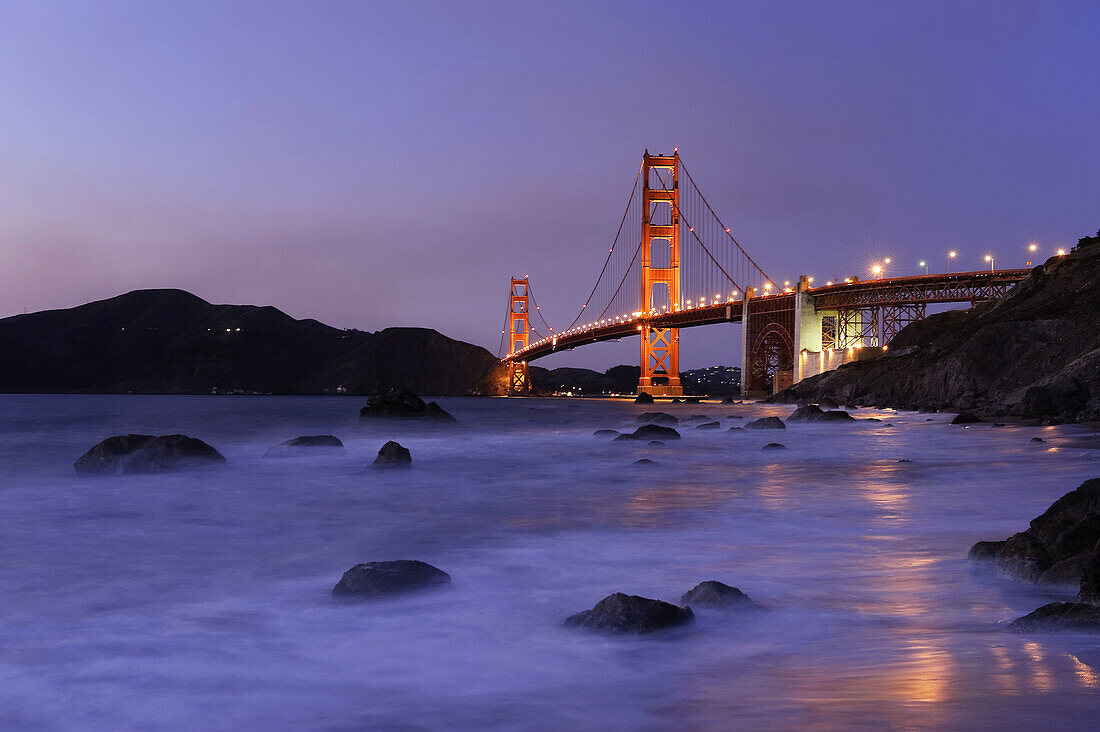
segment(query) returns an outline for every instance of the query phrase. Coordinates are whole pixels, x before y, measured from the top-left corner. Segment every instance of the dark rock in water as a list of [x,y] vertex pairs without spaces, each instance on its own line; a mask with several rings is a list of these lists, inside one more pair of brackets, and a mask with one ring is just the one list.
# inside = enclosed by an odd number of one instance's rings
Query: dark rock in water
[[785,429],[785,424],[778,417],[766,417],[757,419],[747,423],[745,426],[746,429]]
[[1006,427],[1006,423],[994,423],[993,422],[992,427],[997,428],[1001,428]]
[[658,440],[650,440],[647,444],[647,446],[662,446],[665,444],[664,443]]
[[395,561],[372,562],[359,564],[346,571],[332,590],[332,595],[338,597],[374,599],[428,589],[451,583],[451,578],[447,573],[427,563],[416,560],[399,560]]
[[732,397],[726,397],[722,400],[721,404],[734,404],[735,402],[734,398]]
[[595,436],[615,436],[620,434],[617,430],[609,429],[598,429],[592,434]]
[[299,454],[304,450],[317,449],[343,449],[343,443],[337,437],[330,435],[317,435],[313,436],[301,436],[284,442],[270,448],[265,453],[265,457],[284,457]]
[[685,418],[685,421],[696,421],[705,420],[709,419],[708,415],[702,414],[694,414]]
[[397,467],[407,467],[411,466],[411,454],[409,450],[398,443],[394,441],[387,441],[380,449],[373,463],[374,466]]
[[408,390],[394,388],[384,394],[369,397],[366,406],[360,410],[360,418],[365,419],[392,419],[419,420],[443,422],[452,422],[456,420],[435,402],[427,403]]
[[700,397],[687,397],[682,401],[686,404],[697,404],[701,403]]
[[952,419],[951,424],[969,424],[980,423],[984,421],[972,413],[965,411],[961,411]]
[[683,403],[683,400],[682,400],[678,398],[673,398],[670,403],[677,404]]
[[848,412],[841,410],[824,411],[819,407],[812,405],[806,405],[798,408],[788,417],[788,421],[826,421],[830,422],[843,421],[854,421],[854,419]]
[[828,397],[823,397],[818,403],[819,407],[824,410],[839,409],[840,405],[832,399]]
[[1030,442],[1035,443],[1045,443],[1045,440],[1041,438],[1037,437],[1032,437],[1034,438],[1031,438]]
[[718,581],[704,581],[683,595],[680,600],[682,606],[697,606],[714,608],[726,610],[757,609],[763,609],[760,605],[756,603],[740,590]]
[[733,426],[728,429],[728,431],[744,431],[745,429],[744,427],[738,426]]
[[654,424],[646,424],[636,429],[633,435],[633,439],[680,439],[680,435],[675,429]]
[[679,422],[678,418],[670,414],[662,412],[647,412],[638,416],[634,421],[641,423],[670,424],[676,424]]
[[677,606],[663,601],[619,593],[615,593],[598,602],[592,609],[578,613],[567,618],[563,623],[567,626],[617,634],[635,634],[648,633],[685,624],[694,621],[694,615],[690,608]]
[[968,555],[969,560],[994,560],[998,551],[1006,545],[1006,541],[979,541],[970,548]]
[[1091,479],[1057,500],[1041,515],[1031,521],[1029,528],[1008,538],[996,552],[995,559],[999,570],[1006,574],[1037,582],[1075,583],[1080,581],[1085,565],[1100,541],[1100,479]]
[[129,434],[107,438],[91,448],[73,463],[77,473],[100,474],[136,474],[166,472],[188,467],[226,463],[225,458],[215,449],[203,441],[183,435],[154,436]]
[[914,462],[910,459],[900,459],[896,462],[901,463],[911,463]]
[[656,465],[657,463],[650,459],[646,458],[642,458],[637,460],[632,464],[639,465]]
[[745,418],[741,415],[731,414],[733,415],[727,415],[728,420],[729,419],[743,419]]
[[769,443],[762,447],[763,450],[783,450],[787,449],[786,446],[780,443]]
[[1100,606],[1082,603],[1055,602],[1040,607],[1031,613],[1016,620],[1009,624],[1008,630],[1013,632],[1054,631],[1100,631]]
[[626,441],[632,441],[636,439],[633,434],[627,433],[623,433],[614,438],[613,442]]
[[716,421],[701,424],[696,427],[697,430],[713,430],[720,429],[720,422]]
[[634,401],[634,403],[639,404],[653,404],[655,400],[652,395],[643,392],[639,394]]

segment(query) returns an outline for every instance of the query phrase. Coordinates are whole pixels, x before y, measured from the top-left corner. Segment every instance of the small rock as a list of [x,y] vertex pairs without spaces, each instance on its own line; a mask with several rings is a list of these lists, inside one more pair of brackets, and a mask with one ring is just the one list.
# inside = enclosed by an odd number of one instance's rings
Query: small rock
[[662,446],[665,444],[664,443],[658,440],[650,440],[647,444],[647,446]]
[[455,418],[444,410],[436,402],[426,403],[415,394],[405,389],[394,388],[384,394],[369,397],[366,406],[360,410],[360,419],[395,419],[446,422],[454,422]]
[[628,441],[632,441],[636,439],[633,434],[627,433],[623,433],[614,438],[613,442]]
[[701,403],[701,397],[687,397],[683,400],[685,404],[697,404]]
[[647,412],[638,416],[635,421],[639,423],[670,424],[676,424],[679,422],[678,418],[670,414],[662,412]]
[[304,449],[343,449],[343,444],[337,437],[330,435],[316,435],[314,436],[301,436],[284,442],[270,448],[265,453],[265,457],[285,457],[300,453]]
[[738,426],[733,426],[728,429],[728,431],[744,431],[745,429],[744,427]]
[[364,599],[373,599],[423,590],[451,583],[451,578],[447,573],[427,563],[415,560],[390,561],[361,563],[346,571],[332,590],[332,595],[338,597],[356,597]]
[[1006,423],[994,423],[993,422],[992,427],[997,428],[1002,428],[1006,427]]
[[701,424],[696,427],[697,430],[713,430],[720,429],[720,422],[716,421]]
[[864,421],[880,423],[882,420],[878,418],[870,417],[863,420]]
[[756,603],[740,590],[718,581],[704,581],[683,595],[680,600],[680,604],[684,606],[692,605],[727,610],[756,609],[763,609],[760,605]]
[[675,429],[654,424],[645,424],[635,430],[633,434],[633,439],[680,439],[680,435]]
[[1049,631],[1079,631],[1083,630],[1100,631],[1100,606],[1083,603],[1055,602],[1043,606],[1009,624],[1008,630],[1014,632]]
[[387,441],[380,449],[373,463],[374,466],[397,467],[407,467],[411,466],[411,454],[409,450],[398,443],[394,441]]
[[1032,437],[1034,438],[1031,438],[1030,442],[1035,443],[1045,443],[1045,440],[1041,438],[1037,437]]
[[914,462],[910,459],[900,459],[896,462],[901,463],[911,463]]
[[732,414],[727,416],[728,419],[743,419],[745,418],[741,415]]
[[673,398],[671,401],[672,404],[678,404],[683,403],[683,400],[682,400],[678,398]]
[[747,423],[745,426],[746,429],[785,429],[785,424],[777,417],[766,417],[757,419]]
[[595,436],[615,436],[620,434],[617,430],[609,429],[598,429],[592,434]]
[[640,458],[642,459],[635,460],[633,464],[638,465],[656,465],[657,463],[651,459],[645,458]]
[[652,395],[644,392],[639,393],[634,401],[635,404],[653,404],[655,401]]
[[107,438],[91,448],[73,463],[75,472],[89,474],[139,474],[167,472],[189,467],[226,463],[225,458],[215,449],[201,440],[180,434],[159,436],[129,434]]
[[763,450],[776,450],[783,449],[783,450],[787,449],[784,444],[778,443],[769,443],[762,447]]
[[952,419],[951,424],[971,424],[984,422],[984,421],[972,413],[965,411],[961,411]]
[[689,623],[694,620],[694,615],[690,608],[677,606],[663,601],[619,593],[615,593],[598,602],[592,609],[575,614],[563,621],[566,626],[584,628],[590,630],[616,634],[632,633],[636,634],[652,632]]

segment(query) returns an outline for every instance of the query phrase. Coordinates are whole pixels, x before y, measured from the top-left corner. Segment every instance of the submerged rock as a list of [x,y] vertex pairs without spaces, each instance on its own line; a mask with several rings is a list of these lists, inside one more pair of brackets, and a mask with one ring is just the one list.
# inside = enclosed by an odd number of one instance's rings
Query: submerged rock
[[697,404],[701,403],[701,397],[687,397],[683,400],[685,404]]
[[744,431],[745,429],[744,427],[738,426],[733,426],[728,429],[728,431],[732,432],[733,431]]
[[702,582],[682,596],[680,600],[681,605],[688,605],[728,610],[753,609],[762,609],[762,607],[737,588],[714,580]]
[[428,589],[451,583],[451,578],[447,573],[427,563],[416,560],[398,560],[394,561],[371,562],[359,564],[346,571],[332,590],[332,595],[338,597],[355,597],[365,599],[374,599]]
[[591,610],[583,611],[566,618],[564,625],[615,634],[639,634],[652,632],[689,623],[694,620],[694,615],[690,608],[677,606],[663,601],[619,593],[615,593],[598,602]]
[[716,421],[701,424],[696,426],[696,430],[715,430],[720,429],[720,422]]
[[343,442],[336,437],[331,435],[315,435],[311,436],[301,436],[284,442],[270,448],[265,453],[265,457],[285,457],[300,453],[304,450],[317,449],[343,449]]
[[617,430],[609,429],[598,429],[592,434],[595,436],[615,436],[620,434]]
[[360,419],[391,419],[418,420],[442,422],[454,422],[455,418],[434,402],[426,403],[415,394],[407,390],[394,388],[382,395],[370,396],[367,401],[367,405],[360,410]]
[[638,465],[657,465],[656,461],[646,458],[640,458],[642,459],[635,460],[633,464]]
[[647,444],[647,446],[662,446],[665,444],[664,443],[658,440],[650,440]]
[[679,422],[678,418],[670,414],[662,412],[647,412],[638,416],[635,421],[639,423],[670,424],[676,424]]
[[652,395],[643,392],[643,393],[638,394],[633,403],[640,404],[653,404],[655,401]]
[[760,449],[765,450],[783,450],[787,449],[786,446],[780,443],[768,443]]
[[379,450],[377,456],[371,465],[382,467],[407,467],[411,466],[411,454],[409,450],[398,443],[394,441],[387,441]]
[[633,439],[680,439],[680,435],[676,430],[672,428],[654,424],[646,424],[636,429],[632,435]]
[[129,434],[107,438],[91,448],[73,463],[76,472],[90,474],[139,474],[165,472],[191,467],[226,463],[225,458],[215,449],[201,440],[180,434],[159,436]]
[[1041,438],[1037,437],[1032,437],[1034,438],[1031,438],[1030,442],[1035,443],[1045,443],[1045,440]]
[[1013,632],[1051,631],[1100,631],[1100,606],[1085,603],[1055,602],[1043,606],[1009,624],[1008,629]]
[[760,418],[749,422],[745,425],[745,429],[785,429],[785,424],[777,416]]
[[961,411],[952,419],[951,424],[967,424],[982,423],[984,420],[969,412],[965,411]]

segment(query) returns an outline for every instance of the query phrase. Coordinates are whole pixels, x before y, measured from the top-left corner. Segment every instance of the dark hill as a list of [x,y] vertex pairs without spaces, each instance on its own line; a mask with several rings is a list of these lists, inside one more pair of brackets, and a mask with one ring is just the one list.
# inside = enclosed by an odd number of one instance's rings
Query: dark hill
[[297,320],[270,306],[213,305],[182,290],[141,290],[70,309],[46,311],[0,319],[0,392],[209,393],[213,390],[292,394],[329,393],[342,385],[352,394],[377,393],[396,386],[431,395],[466,394],[476,390],[493,391],[501,377],[497,360],[486,349],[450,339],[429,328],[393,328],[374,333],[336,329],[311,319]]
[[818,400],[828,396],[840,403],[916,408],[925,407],[975,409],[991,416],[1011,415],[1057,422],[1100,420],[1100,234],[1081,239],[1077,248],[1065,257],[1054,257],[1035,269],[1001,301],[982,304],[965,311],[939,313],[905,327],[894,339],[887,354],[875,360],[855,362],[804,381],[772,398],[777,401]]

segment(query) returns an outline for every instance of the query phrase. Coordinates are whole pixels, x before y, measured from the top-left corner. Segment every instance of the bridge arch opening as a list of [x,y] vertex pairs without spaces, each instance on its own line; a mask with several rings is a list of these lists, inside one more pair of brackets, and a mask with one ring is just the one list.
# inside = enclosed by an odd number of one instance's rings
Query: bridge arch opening
[[523,334],[527,332],[526,325],[525,321],[519,320],[515,320],[513,334]]
[[650,253],[651,266],[655,268],[667,268],[671,266],[671,259],[672,247],[671,242],[667,239],[655,238],[651,240]]

